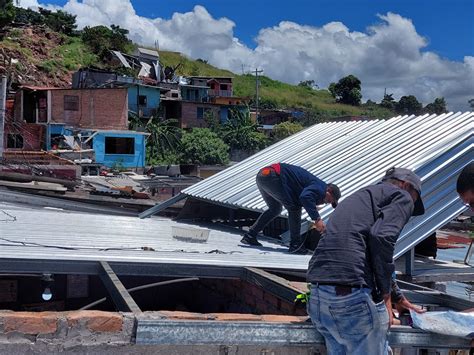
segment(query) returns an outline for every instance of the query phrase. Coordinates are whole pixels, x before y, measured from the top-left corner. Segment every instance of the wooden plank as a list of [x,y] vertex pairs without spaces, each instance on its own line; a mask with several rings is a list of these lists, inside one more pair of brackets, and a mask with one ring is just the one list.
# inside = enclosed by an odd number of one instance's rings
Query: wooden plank
[[180,193],[172,198],[161,203],[156,205],[153,207],[139,214],[139,218],[143,219],[151,216],[171,206],[177,202],[187,197],[186,196],[186,195]]
[[103,270],[103,271],[100,275],[100,277],[107,289],[118,311],[127,312],[140,313],[141,311],[118,277],[107,262],[101,261],[100,264]]

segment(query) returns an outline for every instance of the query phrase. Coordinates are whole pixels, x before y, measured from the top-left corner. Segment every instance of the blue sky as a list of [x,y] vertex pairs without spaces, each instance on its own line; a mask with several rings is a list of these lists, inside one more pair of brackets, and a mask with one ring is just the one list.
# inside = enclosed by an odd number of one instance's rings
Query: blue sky
[[20,6],[35,8],[39,6],[64,10],[77,16],[76,21],[79,27],[116,24],[129,30],[129,36],[136,44],[154,47],[156,42],[162,50],[178,51],[194,59],[201,58],[218,67],[238,73],[258,68],[271,78],[294,84],[304,80],[314,80],[320,88],[327,88],[330,83],[350,74],[356,75],[362,82],[363,100],[381,101],[385,89],[397,100],[404,95],[414,95],[425,105],[440,97],[446,98],[449,110],[469,110],[468,100],[474,99],[474,0],[204,0],[20,0]]
[[[310,0],[296,0],[290,1],[272,0],[132,0],[133,7],[139,16],[150,17],[170,18],[176,11],[181,13],[192,11],[195,5],[203,5],[214,18],[226,17],[237,23],[233,33],[248,46],[252,48],[256,46],[254,39],[261,28],[276,26],[281,21],[288,20],[304,25],[320,26],[332,21],[341,21],[352,30],[363,31],[369,26],[379,21],[375,14],[384,14],[388,12],[394,12],[412,20],[419,34],[427,38],[430,44],[425,48],[451,60],[462,60],[465,55],[474,55],[474,0]],[[63,6],[67,0],[51,0],[46,2]]]

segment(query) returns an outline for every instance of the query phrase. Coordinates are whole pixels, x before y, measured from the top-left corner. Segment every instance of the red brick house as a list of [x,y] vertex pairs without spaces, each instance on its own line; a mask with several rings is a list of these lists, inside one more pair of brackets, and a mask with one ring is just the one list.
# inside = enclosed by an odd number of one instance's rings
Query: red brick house
[[194,85],[199,84],[201,85],[206,83],[209,88],[208,93],[209,97],[233,97],[233,90],[232,77],[211,77],[197,76],[193,76],[189,77]]
[[75,89],[64,89],[29,86],[24,86],[16,93],[13,114],[10,114],[5,123],[6,148],[18,150],[36,150],[45,149],[46,135],[49,125],[61,123],[74,128],[91,129],[128,130],[128,113],[127,88]]

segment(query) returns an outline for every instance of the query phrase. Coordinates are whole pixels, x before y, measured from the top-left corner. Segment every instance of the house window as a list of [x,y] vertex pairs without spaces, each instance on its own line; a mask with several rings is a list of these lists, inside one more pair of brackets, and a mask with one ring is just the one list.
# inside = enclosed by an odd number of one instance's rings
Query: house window
[[65,95],[64,98],[64,110],[67,111],[79,111],[79,96],[67,95]]
[[202,119],[211,112],[211,108],[197,107],[197,119]]
[[210,87],[211,87],[212,90],[215,90],[215,85],[216,87],[215,83],[211,83]]
[[105,137],[105,154],[122,154],[133,155],[135,152],[135,138],[111,137]]
[[197,107],[197,119],[203,119],[204,117],[204,108],[202,107]]
[[139,105],[142,106],[147,106],[147,96],[143,95],[139,95],[138,97]]
[[23,137],[19,134],[8,134],[7,137],[7,148],[18,149],[24,148],[23,147]]
[[171,93],[171,97],[174,98],[179,98],[179,94],[177,93]]
[[226,84],[220,84],[220,90],[227,90],[228,88]]

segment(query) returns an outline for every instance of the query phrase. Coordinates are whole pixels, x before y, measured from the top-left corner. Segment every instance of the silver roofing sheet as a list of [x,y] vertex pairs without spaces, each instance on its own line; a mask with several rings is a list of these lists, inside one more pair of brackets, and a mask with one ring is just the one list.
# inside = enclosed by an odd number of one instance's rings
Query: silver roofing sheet
[[[191,243],[173,239],[171,229],[173,225],[191,228],[200,226],[174,222],[169,219],[158,217],[147,219],[140,219],[136,217],[130,217],[90,214],[77,212],[69,212],[54,208],[37,208],[24,205],[0,202],[0,258],[44,260],[117,261],[135,263],[163,263],[170,264],[256,267],[295,270],[306,270],[310,256],[286,254],[287,248],[271,241],[262,240],[263,248],[253,248],[240,244],[241,235],[211,228],[207,243]],[[144,247],[153,249],[145,252]],[[222,254],[213,252],[218,249]]]
[[[387,120],[359,121],[323,123],[312,126],[275,144],[239,163],[184,190],[187,195],[230,206],[263,212],[266,206],[255,184],[255,176],[261,167],[277,162],[284,162],[304,167],[325,181],[335,183],[340,187],[342,194],[341,200],[362,187],[380,181],[387,169],[396,166],[413,169],[422,179],[422,194],[426,209],[425,215],[413,218],[403,231],[398,241],[395,257],[399,256],[421,241],[439,227],[464,210],[464,206],[457,197],[455,190],[456,178],[463,166],[474,160],[474,140],[473,136],[474,122],[474,112],[462,112],[437,115],[400,116]],[[328,205],[319,212],[325,220],[330,216],[332,210]],[[303,219],[309,218],[304,210]]]

